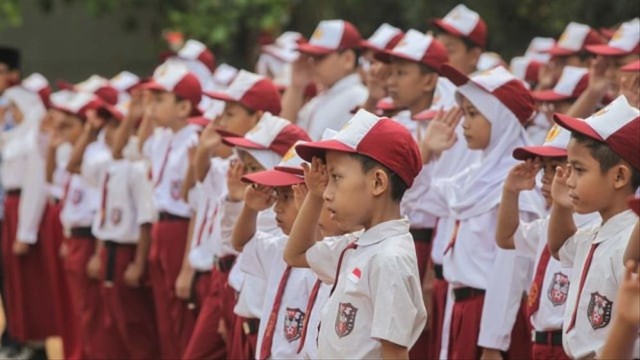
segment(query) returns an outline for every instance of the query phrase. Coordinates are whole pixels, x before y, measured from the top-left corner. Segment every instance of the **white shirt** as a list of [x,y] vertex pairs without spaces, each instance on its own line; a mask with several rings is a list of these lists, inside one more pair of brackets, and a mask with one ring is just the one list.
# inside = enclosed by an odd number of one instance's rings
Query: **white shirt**
[[178,131],[168,136],[166,132],[158,131],[145,143],[144,150],[146,156],[151,159],[152,169],[152,180],[156,205],[159,212],[167,212],[177,216],[191,217],[191,210],[189,206],[182,198],[182,186],[188,167],[188,150],[192,147],[197,145],[198,139],[198,127],[194,125],[188,125]]
[[[596,355],[601,351],[611,327],[611,321],[614,317],[616,308],[615,303],[620,280],[624,273],[623,255],[631,233],[634,226],[638,220],[636,215],[630,209],[616,215],[600,226],[587,229],[579,230],[563,244],[559,252],[560,260],[563,266],[573,266],[571,278],[571,283],[575,285],[570,287],[566,304],[563,328],[563,346],[566,353],[573,358],[579,358]],[[584,269],[584,264],[592,244],[599,244],[592,256],[592,261],[579,300],[573,329],[567,330],[578,299],[579,285]],[[640,346],[636,340],[635,349],[637,355],[640,351]]]
[[[154,222],[158,218],[154,202],[152,185],[148,178],[148,165],[143,161],[131,161],[122,159],[112,161],[108,167],[105,178],[101,186],[100,208],[95,217],[92,228],[93,233],[99,240],[107,240],[127,244],[134,244],[138,242],[140,234],[140,226]],[[106,194],[106,198],[102,199],[102,194]]]
[[[291,268],[281,299],[274,330],[270,357],[274,359],[295,358],[302,358],[302,355],[297,353],[302,332],[309,295],[317,279],[315,275],[310,269],[298,268]],[[274,237],[268,234],[258,233],[244,246],[242,269],[245,273],[262,279],[266,283],[262,313],[258,336],[256,358],[262,358],[261,349],[266,330],[283,275],[287,267],[283,259],[283,252],[287,237],[283,235]]]
[[266,283],[262,278],[246,273],[242,271],[243,255],[241,252],[236,259],[229,276],[228,282],[238,293],[238,297],[234,309],[234,313],[239,316],[246,318],[254,318],[261,319],[263,307],[264,306],[265,290]]
[[45,158],[39,146],[28,153],[21,165],[24,177],[21,186],[22,191],[18,211],[18,218],[16,238],[25,243],[33,244],[37,242],[39,229],[45,210],[47,199],[47,190],[45,170],[46,166]]
[[297,124],[302,128],[306,130],[312,140],[316,141],[320,140],[325,129],[339,130],[354,115],[350,112],[356,107],[364,103],[368,95],[367,88],[361,83],[359,75],[355,73],[345,77],[338,81],[330,88],[321,93],[304,105],[299,111]]
[[[418,272],[415,248],[409,230],[409,223],[407,219],[383,222],[364,232],[356,242],[357,249],[346,250],[335,291],[323,309],[318,340],[318,358],[381,358],[381,339],[409,348],[416,342],[425,325],[427,316],[422,297],[422,289]],[[346,236],[344,240],[331,243],[318,242],[306,252],[306,258],[312,270],[325,282],[333,282],[340,254],[350,241]]]
[[72,153],[73,147],[70,143],[64,143],[56,149],[55,157],[56,159],[56,166],[53,173],[52,182],[47,184],[49,196],[56,199],[62,199],[64,196],[65,188],[68,183],[70,175],[66,169]]
[[[529,318],[535,331],[551,331],[561,329],[563,324],[566,301],[569,289],[571,285],[570,280],[573,267],[564,266],[557,260],[551,256],[545,272],[540,292],[540,304],[538,310]],[[535,261],[533,274],[535,278],[535,273],[542,254],[547,245],[547,238],[549,217],[543,219],[539,219],[529,223],[521,223],[514,235],[514,243],[517,253]],[[582,215],[574,214],[574,220],[579,228],[591,227],[601,222],[599,214],[594,214]]]

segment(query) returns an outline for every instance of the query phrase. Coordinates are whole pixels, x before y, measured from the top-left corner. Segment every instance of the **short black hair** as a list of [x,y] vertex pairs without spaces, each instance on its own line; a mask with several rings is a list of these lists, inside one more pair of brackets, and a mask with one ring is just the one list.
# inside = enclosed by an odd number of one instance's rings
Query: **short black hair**
[[456,35],[446,31],[437,26],[435,26],[434,32],[435,36],[442,34],[450,35],[459,39],[462,41],[467,51],[471,50],[475,48],[479,48],[484,51],[484,48],[472,41],[470,38],[463,36]]
[[[605,143],[595,140],[580,133],[572,132],[571,137],[578,143],[588,148],[591,155],[599,163],[602,174],[604,173],[613,167],[619,164],[624,160],[609,147]],[[640,186],[640,170],[630,165],[631,171],[631,184],[634,191]]]
[[337,51],[339,54],[343,54],[345,52],[350,50],[353,51],[354,55],[354,63],[352,69],[352,70],[356,70],[358,68],[359,64],[359,60],[362,52],[361,49],[357,48],[344,48],[346,49],[341,49]]
[[0,63],[6,64],[9,70],[13,71],[14,70],[20,70],[20,66],[21,60],[20,51],[16,48],[5,46],[0,46]]
[[389,181],[391,189],[391,196],[393,201],[400,202],[404,194],[408,188],[407,184],[394,172],[385,166],[381,164],[377,161],[370,157],[365,155],[354,153],[349,153],[349,157],[350,156],[358,161],[361,165],[363,172],[366,173],[375,168],[380,168],[385,171],[385,172],[389,178]]

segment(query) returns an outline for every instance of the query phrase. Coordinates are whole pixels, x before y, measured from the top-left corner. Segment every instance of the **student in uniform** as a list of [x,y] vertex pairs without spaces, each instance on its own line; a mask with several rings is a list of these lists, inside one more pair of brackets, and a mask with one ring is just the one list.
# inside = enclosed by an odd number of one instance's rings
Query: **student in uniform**
[[[501,66],[469,78],[452,67],[445,64],[440,71],[458,86],[456,98],[464,114],[463,130],[468,148],[483,150],[482,159],[453,177],[432,182],[430,194],[422,201],[430,201],[434,206],[450,212],[454,220],[453,230],[444,251],[443,266],[444,276],[453,288],[453,303],[448,356],[455,359],[479,357],[482,348],[484,353],[510,350],[513,356],[526,356],[529,338],[522,306],[522,294],[528,277],[526,260],[515,257],[515,253],[498,250],[495,241],[495,227],[486,225],[496,222],[502,184],[514,161],[504,155],[519,146],[527,145],[528,141],[523,125],[533,115],[533,100],[523,84]],[[445,151],[456,142],[455,130],[460,120],[459,109],[453,109],[446,115],[437,117],[431,121],[423,139],[423,160],[428,163]],[[536,193],[527,192],[523,194],[520,217],[529,221],[539,217],[543,210],[541,200]],[[523,316],[517,316],[519,307]],[[468,345],[475,342],[476,347]]]
[[[520,192],[533,189],[536,185],[536,174],[542,169],[542,191],[547,207],[552,205],[551,186],[556,167],[566,164],[566,149],[570,136],[569,132],[555,125],[550,131],[544,144],[540,146],[530,146],[514,149],[513,157],[524,162],[513,167],[506,179],[499,210],[496,237],[498,246],[504,249],[516,249],[517,253],[536,261],[534,275],[528,296],[528,313],[533,329],[532,342],[532,358],[537,359],[568,359],[562,347],[562,326],[567,295],[570,285],[571,267],[562,266],[559,261],[552,258],[547,246],[548,217],[528,223],[521,223],[512,215],[519,212],[518,197]],[[598,223],[601,217],[596,213],[582,215],[574,214],[574,220],[581,229]]]
[[[334,221],[343,229],[364,227],[365,231],[355,242],[350,236],[336,242],[316,242],[313,234],[316,230],[317,219],[312,220],[306,225],[308,235],[290,239],[288,255],[300,260],[299,267],[309,267],[320,277],[334,284],[328,301],[322,310],[318,341],[318,358],[340,357],[345,358],[408,358],[408,352],[418,338],[425,324],[427,315],[424,306],[414,246],[409,231],[409,222],[400,216],[400,201],[405,190],[411,186],[421,167],[419,150],[409,132],[401,125],[390,119],[378,117],[361,109],[334,137],[328,140],[299,145],[295,148],[300,157],[322,167],[328,182],[322,197],[307,197],[303,206],[322,207],[323,199]],[[326,165],[317,164],[324,157]]]
[[[600,356],[606,338],[611,328],[610,321],[616,314],[616,296],[619,286],[619,280],[624,273],[623,254],[638,218],[627,208],[627,200],[637,189],[640,184],[640,148],[636,137],[640,129],[640,111],[630,106],[624,97],[620,96],[604,108],[583,121],[566,115],[555,115],[557,124],[573,132],[568,148],[569,169],[557,168],[552,187],[553,204],[549,224],[548,242],[551,253],[564,265],[573,267],[563,326],[563,344],[565,352],[572,358]],[[574,211],[580,214],[598,211],[602,218],[602,225],[577,231],[572,216]],[[636,341],[635,352],[640,351]]]
[[[151,92],[151,100],[139,132],[144,155],[150,160],[155,203],[158,211],[158,221],[154,223],[152,230],[152,244],[149,256],[149,273],[154,295],[161,353],[162,358],[179,358],[186,347],[195,323],[195,316],[175,294],[174,286],[182,265],[182,261],[186,246],[191,210],[182,197],[182,185],[188,169],[187,153],[190,148],[196,146],[198,139],[198,126],[189,124],[187,118],[201,114],[198,108],[201,97],[201,87],[196,77],[184,65],[168,62],[156,69],[152,80],[142,85],[142,88]],[[159,127],[150,138],[144,134],[151,122],[155,122]]]
[[[312,139],[320,139],[325,128],[338,129],[349,120],[353,108],[365,102],[367,95],[366,87],[362,83],[357,72],[359,52],[361,37],[357,29],[349,22],[342,20],[326,20],[320,22],[316,28],[308,43],[298,45],[298,50],[301,54],[300,58],[292,65],[292,82],[283,95],[283,106],[282,117],[291,120],[307,131]],[[311,81],[315,81],[322,90],[318,96],[303,105],[305,88]]]
[[[278,90],[270,79],[245,71],[241,71],[225,91],[205,92],[208,97],[225,102],[225,108],[216,125],[210,124],[202,134],[195,157],[195,168],[197,185],[206,196],[211,214],[206,223],[201,237],[192,239],[188,260],[188,265],[200,271],[210,270],[209,289],[205,298],[201,300],[200,310],[193,334],[183,355],[186,359],[223,358],[231,348],[234,323],[234,307],[236,303],[236,292],[227,283],[228,276],[237,255],[230,242],[231,232],[241,204],[244,186],[241,187],[239,197],[227,188],[227,173],[243,167],[229,147],[221,141],[223,135],[243,136],[253,128],[264,115],[278,114],[281,108]],[[217,332],[221,318],[224,322],[227,334],[225,339]],[[275,224],[269,224],[264,230],[276,228]],[[200,236],[198,229],[193,235]]]
[[436,37],[446,48],[449,56],[450,64],[464,74],[469,75],[476,72],[478,61],[487,44],[488,30],[485,22],[478,13],[468,8],[464,4],[459,4],[450,11],[444,18],[439,19],[435,19],[431,22],[436,29]]
[[567,113],[576,100],[585,90],[589,82],[588,68],[576,67],[568,65],[563,67],[559,79],[553,88],[545,90],[536,90],[531,92],[532,96],[538,103],[539,111],[544,114],[548,124],[553,124],[553,113]]

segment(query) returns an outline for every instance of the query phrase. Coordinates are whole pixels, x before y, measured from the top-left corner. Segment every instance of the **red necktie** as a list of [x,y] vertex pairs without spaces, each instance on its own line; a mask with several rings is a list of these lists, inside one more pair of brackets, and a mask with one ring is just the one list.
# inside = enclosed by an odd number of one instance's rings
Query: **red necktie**
[[100,227],[104,226],[106,222],[107,198],[108,194],[108,184],[110,176],[111,175],[107,172],[103,183],[101,207],[100,216],[101,216],[100,223]]
[[357,244],[355,242],[351,242],[341,253],[338,262],[336,272],[334,283],[332,287],[330,293],[330,297],[333,293],[337,285],[341,267],[344,256],[347,251],[351,249],[355,249],[357,248]]
[[541,290],[544,278],[548,264],[550,260],[551,254],[549,250],[548,246],[545,246],[537,265],[536,270],[532,284],[529,291],[527,305],[528,315],[530,316],[536,313],[539,308],[541,296]]
[[456,220],[455,223],[452,235],[449,243],[445,249],[443,254],[447,254],[448,251],[453,249],[454,246],[456,241],[459,230],[460,224],[460,220]]
[[171,145],[169,145],[166,152],[161,165],[157,180],[156,181],[154,185],[154,188],[160,185],[160,184],[162,180],[166,165],[167,165],[169,155],[171,151]]
[[274,301],[262,341],[260,352],[260,359],[262,360],[270,358],[275,327],[283,296],[286,286],[291,270],[291,266],[287,266],[281,278],[275,297]]
[[60,202],[62,205],[62,209],[64,209],[70,188],[71,183],[72,181],[73,175],[70,175],[66,181],[64,188],[63,194],[62,198]]
[[585,260],[585,262],[583,267],[579,285],[578,292],[575,305],[572,314],[566,333],[568,333],[575,325],[577,310],[580,301],[581,295],[586,278],[590,267],[592,262],[593,255],[595,251],[599,244],[592,244],[588,254]]
[[196,247],[200,245],[202,237],[205,227],[207,219],[207,215],[209,210],[210,201],[207,197],[206,204],[204,214],[202,218],[202,222],[201,222],[196,241]]
[[313,307],[317,298],[318,291],[321,284],[321,282],[318,278],[313,287],[309,297],[302,328],[302,332],[297,351],[297,353],[300,353],[304,345],[308,329],[308,325]]

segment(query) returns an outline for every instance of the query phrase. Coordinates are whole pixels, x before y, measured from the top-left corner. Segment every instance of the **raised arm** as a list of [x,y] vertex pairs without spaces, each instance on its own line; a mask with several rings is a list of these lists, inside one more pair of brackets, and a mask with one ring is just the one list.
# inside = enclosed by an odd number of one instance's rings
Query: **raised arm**
[[244,247],[254,236],[257,230],[257,219],[259,212],[267,209],[273,206],[276,200],[274,195],[273,188],[254,184],[252,184],[245,189],[244,205],[234,227],[232,235],[232,246],[238,251],[242,251]]
[[571,173],[571,168],[558,166],[553,180],[551,194],[552,192],[553,203],[550,216],[548,234],[548,243],[549,249],[554,258],[559,259],[558,253],[560,249],[564,244],[577,230],[576,226],[573,219],[573,209],[571,199],[568,194],[568,190],[567,181]]
[[291,84],[286,89],[282,97],[282,110],[280,114],[281,117],[289,120],[294,123],[296,123],[298,118],[298,113],[304,104],[304,95],[305,89],[311,82],[311,71],[307,56],[301,55],[292,65],[291,73],[292,79]]
[[87,119],[85,123],[83,132],[78,140],[74,145],[66,170],[72,174],[80,174],[82,163],[85,151],[88,145],[95,141],[100,131],[105,124],[105,120],[100,118],[95,110],[87,110]]
[[585,91],[581,94],[568,111],[567,115],[580,118],[585,118],[592,114],[596,109],[596,107],[605,94],[611,84],[611,80],[606,75],[609,59],[599,56],[592,62],[589,73],[589,83]]
[[454,107],[446,112],[442,110],[439,111],[435,118],[431,120],[423,136],[419,134],[418,144],[422,157],[423,164],[427,164],[434,160],[444,151],[451,148],[457,140],[455,130],[462,118],[462,111],[459,107]]

